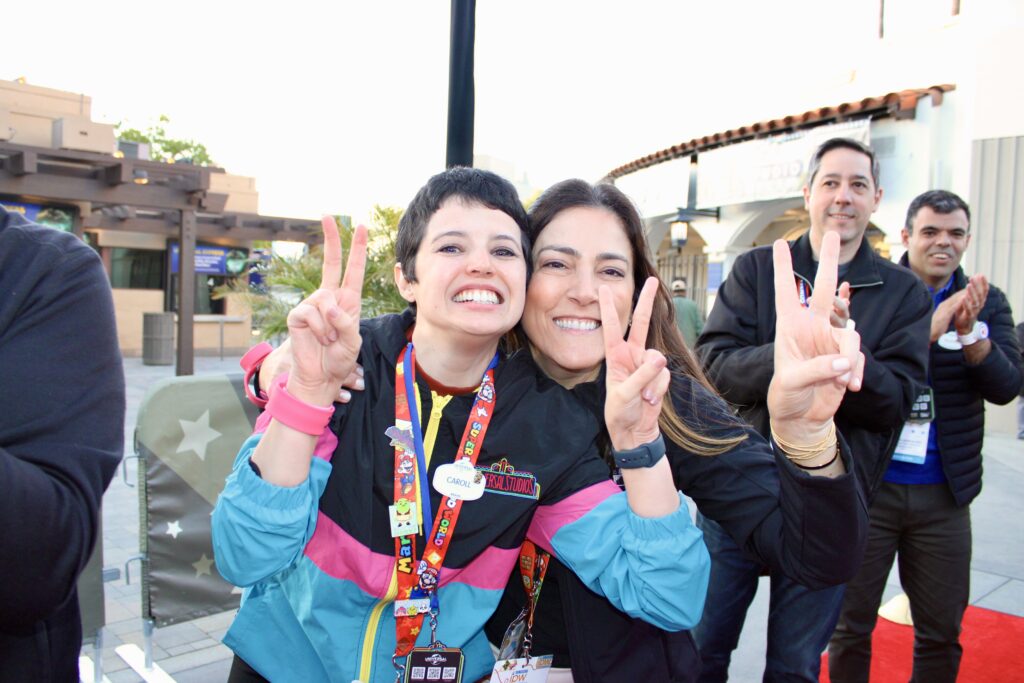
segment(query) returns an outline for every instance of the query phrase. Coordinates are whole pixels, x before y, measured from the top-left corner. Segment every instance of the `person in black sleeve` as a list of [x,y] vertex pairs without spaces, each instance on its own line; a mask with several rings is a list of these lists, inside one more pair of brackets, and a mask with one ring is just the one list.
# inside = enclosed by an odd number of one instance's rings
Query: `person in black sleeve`
[[[822,144],[811,158],[804,196],[811,229],[790,245],[795,276],[791,285],[803,300],[811,294],[823,236],[834,232],[840,236],[839,287],[830,317],[836,327],[855,321],[865,359],[861,391],[846,394],[836,414],[836,425],[854,452],[855,471],[869,500],[880,484],[901,427],[926,379],[928,329],[932,304],[926,290],[913,274],[877,255],[864,237],[871,217],[882,199],[877,159],[870,148],[850,138],[833,138]],[[701,681],[726,681],[729,665],[761,572],[770,570],[772,584],[764,681],[819,681],[820,657],[834,628],[842,598],[842,586],[813,590],[746,553],[722,526],[705,516],[697,518],[713,560],[706,610],[694,634],[702,657]],[[771,249],[757,248],[739,256],[720,291],[697,347],[709,376],[724,398],[738,407],[741,416],[767,437],[769,431],[766,399],[769,383],[778,369],[774,363],[776,325],[775,276]]]
[[124,381],[109,283],[97,254],[73,235],[34,224],[0,207],[0,376],[4,385],[0,397],[0,557],[0,681],[77,681],[82,634],[75,582],[98,541],[100,499],[122,456],[125,407]]

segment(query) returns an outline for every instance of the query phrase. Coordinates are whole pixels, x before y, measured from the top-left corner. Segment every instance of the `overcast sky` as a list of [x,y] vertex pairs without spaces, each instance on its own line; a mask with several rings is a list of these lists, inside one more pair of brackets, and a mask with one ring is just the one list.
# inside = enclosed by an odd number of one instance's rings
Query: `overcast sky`
[[[417,188],[444,164],[450,4],[447,0],[331,2],[290,1],[64,2],[38,0],[5,6],[0,79],[26,78],[29,83],[90,95],[95,120],[145,127],[163,113],[172,118],[171,133],[205,142],[215,160],[231,172],[256,177],[263,214],[307,217],[329,212],[364,216],[372,203],[404,206]],[[479,0],[477,10],[475,152],[511,162],[538,188],[572,175],[594,180],[626,161],[699,135],[875,93],[851,88],[857,54],[877,36],[877,4],[808,0],[686,2],[550,0]]]

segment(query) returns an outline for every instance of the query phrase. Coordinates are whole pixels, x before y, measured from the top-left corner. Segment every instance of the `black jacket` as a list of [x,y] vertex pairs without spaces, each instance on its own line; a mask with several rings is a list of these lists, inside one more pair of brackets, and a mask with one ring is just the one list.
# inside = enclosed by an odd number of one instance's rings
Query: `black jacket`
[[[725,436],[746,432],[747,439],[721,456],[698,456],[666,440],[676,486],[692,499],[704,515],[719,522],[739,544],[767,564],[812,587],[821,588],[846,581],[854,575],[866,541],[867,517],[865,501],[854,476],[846,475],[833,479],[811,477],[774,452],[751,428],[733,417],[726,403],[689,378],[676,375],[671,392],[678,413],[686,423],[706,435]],[[564,566],[553,560],[539,600],[533,638],[535,654],[556,654],[555,666],[571,666],[575,683],[673,683],[696,680],[700,660],[689,632],[666,632],[626,616],[581,584]],[[495,617],[487,624],[490,641],[499,643],[504,629],[524,605],[524,594],[517,575],[512,577]],[[603,378],[573,390],[598,417],[603,416]],[[844,459],[850,469],[852,462],[844,448]]]
[[[850,311],[859,332],[866,361],[861,392],[847,392],[836,416],[836,424],[851,447],[858,476],[870,502],[887,468],[900,430],[922,385],[926,384],[927,351],[932,303],[926,288],[913,273],[875,254],[865,238],[842,279],[851,285]],[[698,351],[711,379],[725,399],[738,406],[741,415],[766,437],[769,432],[766,396],[774,370],[775,305],[773,250],[768,246],[754,249],[739,257],[721,288],[698,344]],[[817,267],[808,233],[791,244],[794,274],[812,288]]]
[[[966,506],[980,493],[982,485],[982,453],[985,401],[1006,405],[1021,391],[1024,360],[1016,336],[1010,307],[1003,292],[991,285],[986,302],[977,319],[988,324],[992,350],[978,366],[966,365],[962,350],[945,349],[938,342],[931,344],[929,374],[935,397],[936,417],[935,424],[943,471],[958,506]],[[961,267],[954,272],[951,294],[964,289],[968,283]],[[901,264],[908,266],[906,255]]]
[[125,405],[123,372],[116,334],[110,287],[97,254],[72,235],[33,224],[0,208],[0,380],[0,551],[0,681],[77,681],[82,632],[75,583],[96,542],[100,500],[122,454]]

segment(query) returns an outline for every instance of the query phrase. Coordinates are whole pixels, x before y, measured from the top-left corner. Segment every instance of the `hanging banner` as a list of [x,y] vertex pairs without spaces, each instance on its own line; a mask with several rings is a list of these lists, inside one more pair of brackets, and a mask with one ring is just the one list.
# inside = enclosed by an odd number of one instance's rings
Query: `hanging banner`
[[858,121],[828,125],[778,136],[739,143],[700,153],[697,162],[697,208],[710,209],[731,205],[796,197],[801,196],[811,155],[826,140],[836,137],[846,137],[870,145],[870,119],[863,119]]

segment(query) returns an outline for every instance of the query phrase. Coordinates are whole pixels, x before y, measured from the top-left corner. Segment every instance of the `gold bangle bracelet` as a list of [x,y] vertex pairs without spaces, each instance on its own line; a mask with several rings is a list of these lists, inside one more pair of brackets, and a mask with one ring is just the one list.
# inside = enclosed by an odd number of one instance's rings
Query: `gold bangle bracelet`
[[818,443],[807,445],[794,444],[781,439],[776,432],[773,425],[769,425],[772,438],[784,452],[787,458],[795,462],[804,462],[815,458],[837,446],[837,434],[836,427],[833,421],[825,437]]

